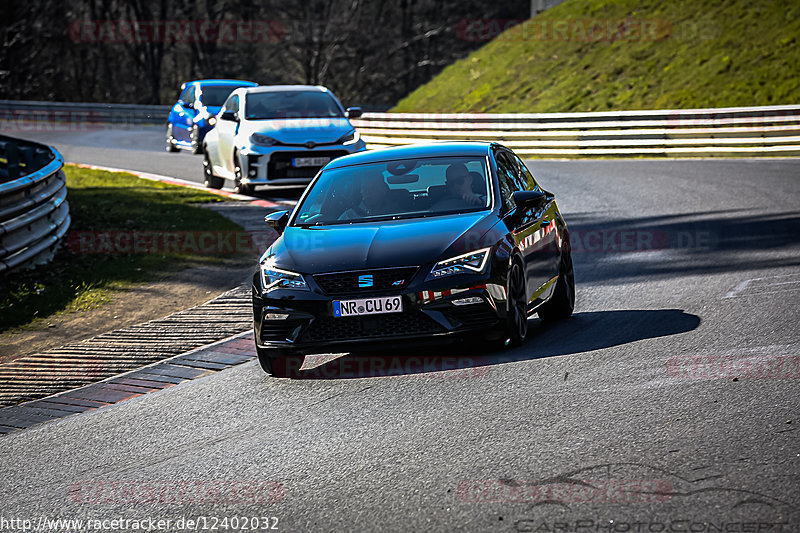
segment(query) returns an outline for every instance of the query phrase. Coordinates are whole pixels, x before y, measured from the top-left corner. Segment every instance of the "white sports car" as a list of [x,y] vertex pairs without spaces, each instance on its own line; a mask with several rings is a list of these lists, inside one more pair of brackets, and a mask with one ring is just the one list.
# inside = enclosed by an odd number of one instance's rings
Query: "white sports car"
[[360,117],[361,109],[357,107],[344,109],[338,99],[324,86],[288,86],[263,86],[237,89],[231,93],[216,118],[214,127],[204,138],[204,184],[211,188],[222,188],[226,179],[232,181],[235,193],[250,194],[257,185],[306,185],[326,163],[337,157],[365,150],[365,143],[348,119]]

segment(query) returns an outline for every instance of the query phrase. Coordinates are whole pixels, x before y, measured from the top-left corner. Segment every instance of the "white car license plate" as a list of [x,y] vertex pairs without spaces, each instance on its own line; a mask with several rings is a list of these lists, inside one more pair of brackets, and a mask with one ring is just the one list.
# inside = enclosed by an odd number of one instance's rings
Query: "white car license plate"
[[394,313],[402,312],[402,298],[399,296],[374,298],[338,301],[333,301],[334,317],[342,317]]
[[332,159],[329,157],[304,157],[300,158],[292,158],[292,165],[295,167],[319,167],[323,166],[328,163]]

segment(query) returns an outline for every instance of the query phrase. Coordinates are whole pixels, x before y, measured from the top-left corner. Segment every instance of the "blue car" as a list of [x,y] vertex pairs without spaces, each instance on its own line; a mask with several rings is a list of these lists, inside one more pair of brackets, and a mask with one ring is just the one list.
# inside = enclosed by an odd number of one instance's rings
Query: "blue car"
[[241,87],[256,87],[257,84],[249,81],[218,79],[208,79],[187,82],[182,85],[180,97],[171,110],[167,121],[166,132],[166,152],[176,152],[180,149],[186,149],[195,154],[201,153],[205,135],[212,129],[213,124],[209,124],[209,119],[215,116],[232,91]]

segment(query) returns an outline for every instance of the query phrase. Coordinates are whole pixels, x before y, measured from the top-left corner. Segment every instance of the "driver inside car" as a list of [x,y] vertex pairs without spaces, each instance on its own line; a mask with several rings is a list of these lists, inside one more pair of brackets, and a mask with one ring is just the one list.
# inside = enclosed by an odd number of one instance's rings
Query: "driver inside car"
[[462,207],[471,207],[485,204],[486,197],[475,193],[472,189],[472,185],[473,181],[472,176],[465,165],[461,163],[453,163],[446,169],[445,195],[434,205],[434,209],[448,209]]

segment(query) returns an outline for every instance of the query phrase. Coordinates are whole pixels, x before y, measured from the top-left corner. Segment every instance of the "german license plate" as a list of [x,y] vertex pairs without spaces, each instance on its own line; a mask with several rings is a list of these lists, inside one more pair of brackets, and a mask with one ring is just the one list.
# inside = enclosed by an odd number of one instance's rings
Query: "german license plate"
[[333,301],[334,317],[341,317],[395,313],[402,312],[402,299],[399,295],[394,297],[370,298],[353,300]]
[[332,159],[329,157],[303,157],[299,158],[292,158],[292,166],[297,167],[319,167],[323,166],[328,163]]

